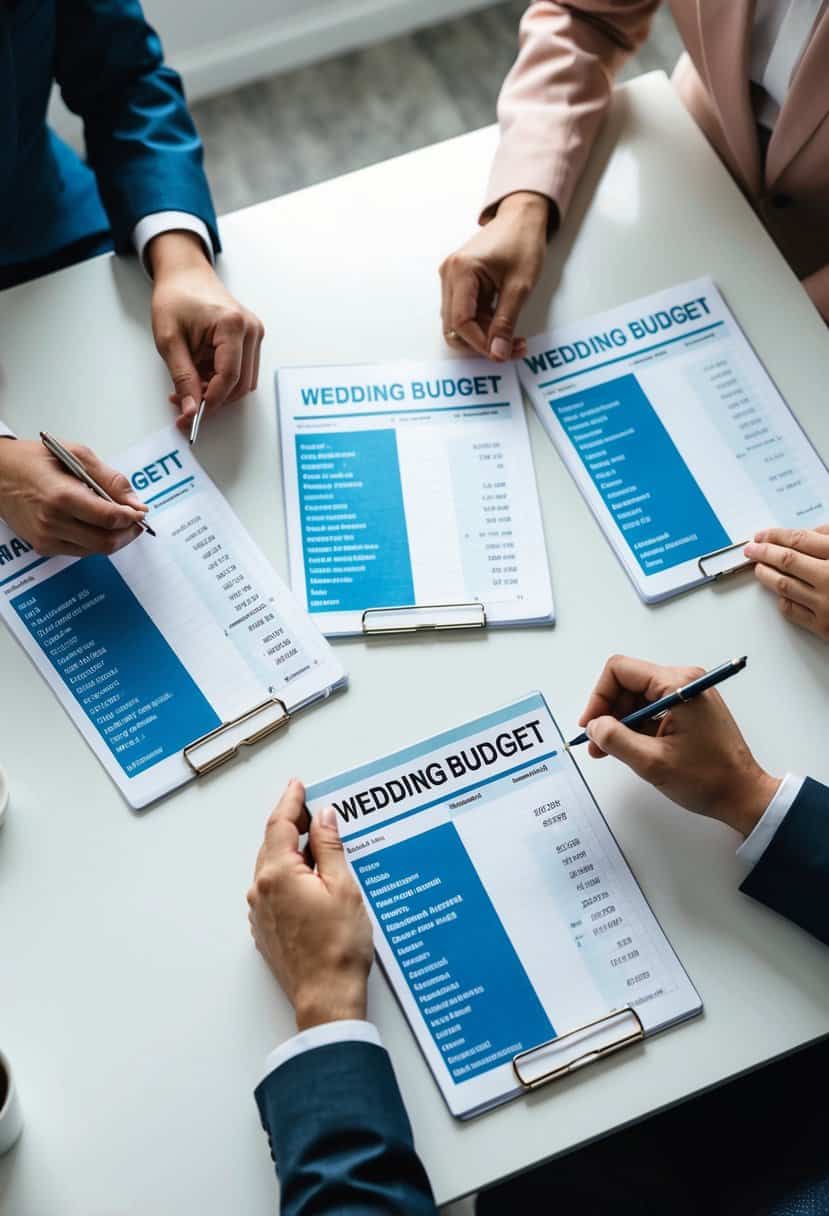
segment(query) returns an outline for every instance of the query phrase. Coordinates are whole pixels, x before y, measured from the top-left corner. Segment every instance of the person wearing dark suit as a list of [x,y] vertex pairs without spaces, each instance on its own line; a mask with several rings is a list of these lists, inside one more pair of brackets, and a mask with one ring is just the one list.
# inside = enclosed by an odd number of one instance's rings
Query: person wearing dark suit
[[[138,0],[0,0],[0,290],[105,252],[136,253],[153,280],[152,323],[156,345],[169,370],[180,429],[187,431],[203,395],[208,415],[256,387],[263,330],[261,322],[226,291],[213,266],[220,247],[216,218],[202,163],[202,146],[186,104],[179,77],[164,63],[160,40],[144,19]],[[72,449],[117,501],[114,506],[92,496],[62,471],[39,444],[17,439],[0,421],[0,516],[42,554],[112,552],[139,534],[136,522],[143,508],[126,481],[86,450]],[[68,107],[83,119],[86,147],[85,162],[47,125],[47,106],[56,82]],[[48,335],[44,335],[44,355],[48,358]]]
[[629,730],[617,719],[704,674],[701,668],[673,668],[616,655],[607,662],[580,720],[590,737],[589,752],[594,759],[613,755],[680,807],[721,821],[744,838],[736,853],[748,871],[739,889],[829,944],[829,788],[813,779],[787,775],[781,780],[768,775],[755,760],[720,694],[714,691],[651,725],[650,732]]
[[[373,1024],[367,1020],[367,980],[373,958],[371,925],[341,845],[333,807],[308,820],[302,783],[293,779],[268,822],[248,900],[253,939],[294,1007],[298,1034],[271,1054],[255,1096],[280,1180],[283,1216],[319,1214],[433,1216],[436,1210],[388,1055]],[[744,839],[738,851],[748,871],[740,889],[829,944],[829,789],[813,779],[773,778],[754,759],[719,693],[713,690],[666,715],[648,734],[629,731],[617,718],[700,675],[699,669],[661,667],[644,661],[617,656],[608,661],[582,716],[592,757],[616,756],[682,808],[716,818]],[[705,1207],[688,1207],[691,1184],[665,1168],[656,1171],[650,1151],[648,1168],[635,1174],[633,1205],[626,1204],[626,1141],[615,1137],[480,1196],[480,1213],[548,1210],[534,1205],[544,1196],[557,1211],[569,1211],[569,1197],[579,1212],[714,1211],[710,1178]],[[798,1158],[787,1173],[764,1180],[761,1167],[782,1161],[780,1122],[776,1124],[775,1154],[761,1154],[740,1194],[757,1198],[756,1208],[733,1203],[731,1210],[786,1214],[795,1201],[818,1204],[804,1211],[829,1212],[829,1161],[816,1170]],[[692,1183],[706,1173],[698,1152],[697,1102],[690,1102],[684,1115],[693,1123],[681,1135],[695,1148]],[[763,1096],[775,1091],[766,1068],[750,1079]],[[669,1140],[674,1125],[661,1116],[649,1121]],[[587,1181],[598,1188],[594,1206],[585,1206]],[[300,836],[309,831],[309,851],[300,851]],[[577,1164],[583,1153],[592,1155],[590,1169]]]

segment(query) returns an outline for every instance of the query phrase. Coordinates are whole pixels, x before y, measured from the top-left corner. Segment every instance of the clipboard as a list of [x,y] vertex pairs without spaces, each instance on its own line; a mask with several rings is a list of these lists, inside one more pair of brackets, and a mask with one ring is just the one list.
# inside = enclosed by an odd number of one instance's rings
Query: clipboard
[[609,1013],[515,1055],[512,1060],[512,1068],[517,1082],[524,1092],[531,1092],[551,1082],[572,1074],[580,1069],[645,1039],[645,1031],[639,1015],[630,1005]]
[[328,699],[333,692],[339,691],[339,687],[335,685],[291,709],[279,698],[271,696],[237,717],[226,722],[194,740],[183,749],[182,755],[195,777],[202,777],[224,765],[235,757],[243,748],[254,746],[272,734],[288,726],[295,715],[301,710]]
[[[753,563],[741,553],[748,541],[738,543],[729,545],[700,556],[697,560],[697,566],[703,578],[710,581],[716,581],[745,569]],[[739,552],[741,560],[733,561]],[[710,569],[706,569],[706,565],[710,565]]]
[[361,615],[361,632],[365,637],[436,631],[448,631],[468,629],[484,629],[487,625],[487,616],[485,606],[477,601],[466,603],[430,605],[407,605],[365,609]]
[[[564,739],[542,693],[532,691],[520,699],[306,787],[306,802],[312,816],[333,802],[340,812],[343,846],[365,900],[378,958],[452,1116],[467,1120],[682,1023],[702,1011],[702,1001],[643,894],[573,757],[563,750]],[[522,863],[541,839],[556,847],[551,870],[545,867],[534,884],[535,922],[557,921],[555,934],[543,928],[522,937],[509,931],[511,905],[525,907],[527,878]],[[484,744],[534,720],[537,747],[484,764]],[[562,1007],[555,993],[533,980],[558,967],[571,967],[588,982],[583,996]],[[499,798],[515,799],[509,805],[539,808],[506,849],[491,830],[502,819]],[[481,919],[451,925],[460,917],[473,917],[485,898],[492,911],[493,950],[468,947],[480,941]],[[487,876],[506,867],[510,878],[495,891]],[[463,816],[486,815],[480,826],[464,831]],[[599,870],[614,877],[599,889]],[[605,943],[591,959],[589,942]],[[557,873],[566,873],[566,890],[554,879]],[[647,981],[632,992],[629,979]],[[515,998],[515,1018],[506,1010]],[[589,848],[580,851],[589,830]]]
[[253,746],[276,731],[288,725],[291,715],[284,702],[274,697],[266,700],[236,718],[224,723],[194,740],[183,749],[182,755],[195,776],[201,777],[223,765],[234,757],[242,747]]
[[[276,395],[292,587],[325,637],[409,637],[423,633],[554,624],[555,614],[541,515],[523,402],[515,368],[506,364],[484,384],[484,364],[473,358],[463,360],[395,361],[372,364],[280,367],[276,373]],[[430,491],[415,473],[430,452],[441,470]],[[453,489],[456,465],[466,489]],[[454,385],[466,379],[462,393]]]

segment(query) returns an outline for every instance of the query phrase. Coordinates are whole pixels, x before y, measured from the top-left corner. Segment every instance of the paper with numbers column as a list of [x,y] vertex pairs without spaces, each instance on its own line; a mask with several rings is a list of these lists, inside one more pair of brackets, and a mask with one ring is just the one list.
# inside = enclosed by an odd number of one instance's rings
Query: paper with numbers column
[[[327,636],[360,633],[365,611],[470,605],[483,607],[489,626],[551,624],[553,604],[542,524],[523,403],[514,367],[468,359],[438,362],[279,369],[277,383],[292,586]],[[401,624],[419,618],[399,613]]]
[[81,559],[39,556],[0,520],[0,612],[131,806],[142,807],[195,776],[181,752],[195,740],[275,696],[293,713],[345,685],[345,675],[332,650],[266,560],[175,427],[167,428],[136,445],[114,461],[150,508],[148,520],[158,536],[143,535],[118,554]]
[[[701,1000],[642,893],[563,740],[542,694],[535,692],[499,710],[307,787],[306,799],[312,815],[329,804],[335,808],[344,849],[367,903],[378,956],[452,1114],[466,1118],[523,1092],[512,1066],[514,1057],[530,1052],[533,1079],[556,1068],[587,1063],[622,1038],[651,1036],[699,1013]],[[629,1056],[629,1068],[638,1068],[636,1053]]]
[[757,530],[769,527],[812,528],[829,522],[829,472],[753,350],[711,278],[690,281],[530,340],[526,357],[518,361],[519,374],[539,416],[641,597],[648,603],[667,598],[747,563],[741,549]]

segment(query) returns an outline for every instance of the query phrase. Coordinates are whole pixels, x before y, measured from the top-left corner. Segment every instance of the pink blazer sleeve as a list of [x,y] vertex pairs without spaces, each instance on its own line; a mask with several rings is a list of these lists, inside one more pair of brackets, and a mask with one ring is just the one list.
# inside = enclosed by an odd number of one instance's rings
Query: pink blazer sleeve
[[524,15],[520,27],[518,58],[503,84],[498,104],[501,137],[489,181],[481,223],[491,218],[503,196],[519,190],[535,191],[553,200],[563,218],[609,103],[614,73],[647,38],[653,13],[661,0],[573,0],[567,4],[549,0],[532,0]]

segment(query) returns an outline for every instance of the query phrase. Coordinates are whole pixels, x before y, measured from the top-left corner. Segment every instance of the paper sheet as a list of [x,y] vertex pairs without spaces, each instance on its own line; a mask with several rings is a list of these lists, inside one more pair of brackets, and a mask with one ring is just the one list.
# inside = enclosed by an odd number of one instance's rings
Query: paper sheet
[[[829,522],[829,473],[743,334],[712,279],[703,277],[532,339],[518,372],[539,416],[640,595],[647,603],[662,599],[707,580],[698,560],[716,550],[742,545],[764,526],[812,527]],[[739,549],[725,567],[746,564]]]
[[142,536],[112,558],[41,558],[0,520],[0,614],[40,670],[131,806],[141,807],[193,777],[181,750],[195,739],[274,695],[293,710],[344,684],[344,672],[330,648],[265,559],[174,426],[149,437],[114,461],[150,508],[148,520],[158,537]]
[[702,1004],[639,888],[560,735],[543,696],[535,693],[505,708],[307,788],[307,803],[312,813],[334,804],[347,856],[361,886],[371,916],[378,955],[453,1114],[466,1117],[519,1093],[511,1063],[515,1055],[618,1009],[633,1007],[650,1034],[699,1012]]
[[472,359],[434,363],[280,369],[277,380],[292,587],[328,636],[360,633],[363,610],[412,605],[484,604],[488,625],[552,623],[553,607],[546,552],[523,404],[514,368]]

